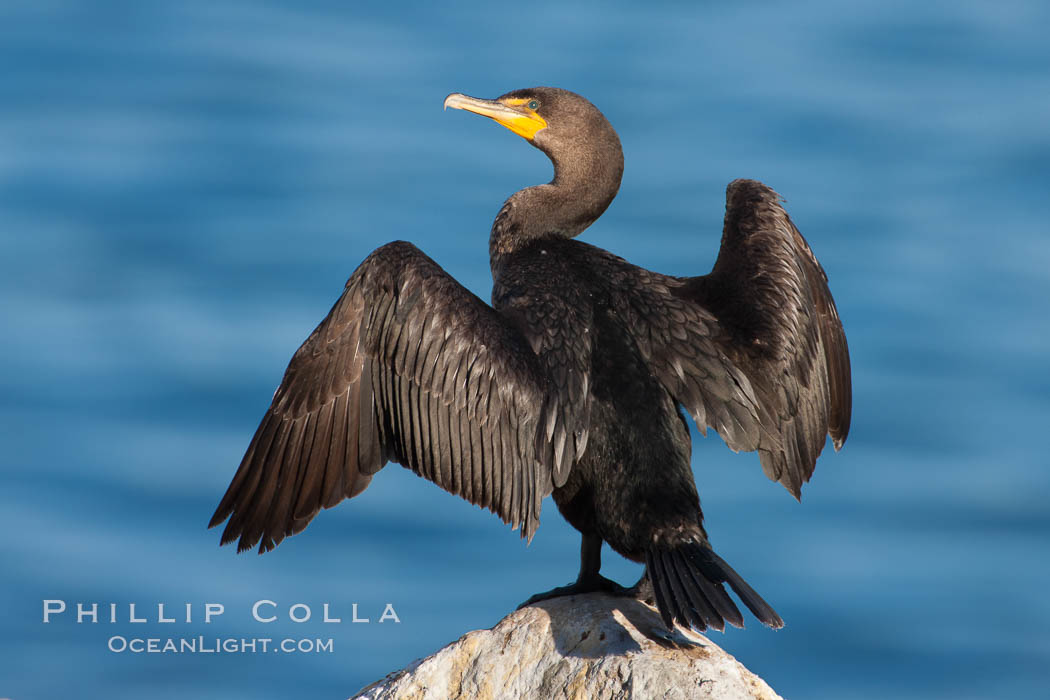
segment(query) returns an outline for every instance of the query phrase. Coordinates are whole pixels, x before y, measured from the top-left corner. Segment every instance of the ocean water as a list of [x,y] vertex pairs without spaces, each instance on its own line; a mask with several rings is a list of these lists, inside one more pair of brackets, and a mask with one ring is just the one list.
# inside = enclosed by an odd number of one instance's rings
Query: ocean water
[[[578,537],[548,501],[540,533],[528,548],[496,519],[390,464],[363,496],[332,509],[267,556],[237,555],[205,527],[294,349],[327,311],[356,265],[374,248],[395,238],[413,241],[484,299],[489,294],[486,234],[504,197],[551,175],[544,155],[480,117],[440,109],[449,91],[492,97],[518,87],[548,83],[581,92],[601,108],[619,131],[627,160],[621,195],[583,238],[653,269],[681,275],[705,273],[716,256],[727,182],[754,177],[776,188],[827,270],[851,346],[855,402],[852,433],[842,453],[825,452],[800,504],[762,475],[755,454],[732,454],[713,433],[694,440],[694,468],[715,547],[782,613],[788,627],[774,633],[755,624],[712,637],[787,698],[966,698],[1040,696],[1050,680],[1050,473],[1044,440],[1050,413],[1050,228],[1046,221],[1050,179],[1050,6],[1037,2],[699,3],[400,4],[231,0],[79,3],[43,1],[0,4],[0,475],[0,697],[206,698],[342,697],[475,628],[490,626],[530,594],[572,580],[578,567]],[[332,639],[332,650],[297,653],[139,653],[109,650],[113,637]],[[604,573],[628,583],[641,569],[607,552]],[[99,603],[99,622],[75,623],[76,603]],[[43,624],[44,600],[66,600],[68,611]],[[401,621],[378,621],[388,602]],[[158,603],[180,622],[158,622]],[[206,624],[208,603],[225,607]]]

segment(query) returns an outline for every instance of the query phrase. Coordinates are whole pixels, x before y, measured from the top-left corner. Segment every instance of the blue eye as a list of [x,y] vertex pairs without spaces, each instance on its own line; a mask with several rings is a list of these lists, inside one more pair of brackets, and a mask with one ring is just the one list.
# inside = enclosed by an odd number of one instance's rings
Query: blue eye
[[530,100],[527,105],[529,109],[534,111],[538,109],[539,105],[538,101],[534,100]]

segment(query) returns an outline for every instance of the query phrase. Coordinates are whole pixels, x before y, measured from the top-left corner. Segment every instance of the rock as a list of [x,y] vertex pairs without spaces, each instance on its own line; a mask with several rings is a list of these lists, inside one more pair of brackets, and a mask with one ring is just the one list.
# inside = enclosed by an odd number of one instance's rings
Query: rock
[[703,635],[679,629],[669,634],[655,610],[638,601],[595,593],[551,599],[511,613],[490,630],[473,631],[435,653],[363,689],[354,699],[379,700],[410,698],[422,700],[520,698],[564,698],[575,700],[634,698],[689,698],[777,700],[781,698],[767,684]]

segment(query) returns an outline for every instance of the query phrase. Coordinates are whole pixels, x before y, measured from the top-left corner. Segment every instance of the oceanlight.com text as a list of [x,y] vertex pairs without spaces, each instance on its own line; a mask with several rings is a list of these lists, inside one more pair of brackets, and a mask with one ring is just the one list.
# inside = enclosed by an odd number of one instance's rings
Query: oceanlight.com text
[[334,649],[334,640],[317,638],[287,638],[283,639],[263,638],[208,637],[204,636],[188,637],[144,638],[115,635],[109,638],[107,646],[112,653],[209,654],[266,653],[294,654],[299,653],[332,653]]

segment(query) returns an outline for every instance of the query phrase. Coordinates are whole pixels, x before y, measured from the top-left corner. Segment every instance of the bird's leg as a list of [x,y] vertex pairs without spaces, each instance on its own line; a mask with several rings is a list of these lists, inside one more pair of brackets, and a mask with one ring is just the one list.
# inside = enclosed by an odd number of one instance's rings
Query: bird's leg
[[642,581],[633,588],[627,588],[611,580],[600,575],[602,539],[598,535],[590,534],[583,534],[581,548],[581,566],[579,576],[574,583],[531,596],[528,600],[521,604],[518,609],[541,601],[556,597],[600,591],[620,596],[634,596]]

